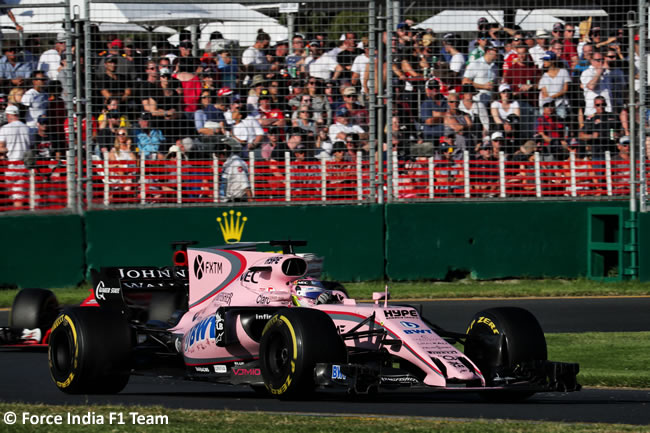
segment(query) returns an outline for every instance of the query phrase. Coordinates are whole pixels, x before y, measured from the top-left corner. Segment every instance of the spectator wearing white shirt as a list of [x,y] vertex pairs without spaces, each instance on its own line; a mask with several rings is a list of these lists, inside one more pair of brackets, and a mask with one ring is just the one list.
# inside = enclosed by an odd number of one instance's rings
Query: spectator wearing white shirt
[[607,71],[604,65],[604,57],[602,53],[597,51],[593,54],[590,67],[583,71],[580,77],[580,82],[584,93],[585,105],[584,116],[590,116],[596,112],[594,105],[594,101],[597,96],[602,96],[606,102],[606,112],[612,112],[611,97],[611,91]]
[[539,103],[540,113],[543,113],[543,107],[548,102],[554,102],[555,106],[555,112],[559,118],[566,119],[569,102],[567,95],[571,79],[567,70],[563,68],[558,67],[557,56],[554,52],[550,51],[543,57],[545,72],[541,78],[538,87],[540,91],[539,98]]
[[244,151],[250,151],[255,149],[261,145],[265,138],[264,130],[258,120],[248,115],[245,119],[242,119],[243,115],[240,111],[234,111],[232,114],[232,118],[235,123],[232,129],[232,135],[245,147]]
[[[5,114],[8,123],[0,128],[0,158],[5,159],[12,163],[5,175],[11,178],[6,181],[12,185],[9,188],[14,207],[18,208],[22,207],[24,195],[20,193],[23,189],[24,180],[16,180],[12,177],[19,176],[23,176],[22,169],[24,169],[23,161],[27,152],[31,145],[31,141],[29,129],[24,123],[19,120],[19,109],[14,105],[9,105],[5,110]],[[15,172],[10,169],[19,170]]]
[[497,57],[497,48],[493,46],[487,46],[485,54],[479,59],[467,65],[462,83],[472,85],[479,91],[474,100],[482,102],[486,107],[490,105],[494,88],[497,83],[498,77],[497,67],[495,61]]
[[66,47],[66,37],[65,33],[58,33],[54,48],[46,51],[39,57],[37,69],[45,72],[50,80],[58,80],[59,69]]
[[444,47],[446,52],[451,56],[449,63],[449,69],[459,78],[463,76],[464,69],[466,61],[465,57],[456,47],[456,38],[454,34],[448,32],[443,38],[442,43]]
[[49,96],[45,90],[47,82],[46,74],[42,71],[36,71],[32,78],[32,88],[28,90],[25,93],[22,98],[22,104],[28,108],[26,115],[26,123],[29,128],[37,128],[37,119],[41,116],[46,115],[48,106]]
[[536,33],[535,37],[536,45],[529,49],[529,53],[533,61],[537,68],[542,69],[544,65],[544,61],[541,59],[546,55],[547,49],[546,45],[549,35],[545,30],[539,29]]
[[338,108],[335,113],[335,123],[329,127],[329,134],[330,142],[344,141],[349,134],[355,134],[364,135],[366,134],[362,127],[358,125],[349,125],[348,110],[344,107]]
[[242,64],[246,69],[247,74],[248,72],[247,80],[250,80],[253,75],[261,73],[266,73],[270,70],[271,66],[263,51],[270,45],[270,36],[263,32],[259,32],[256,38],[256,42],[245,50],[242,55]]

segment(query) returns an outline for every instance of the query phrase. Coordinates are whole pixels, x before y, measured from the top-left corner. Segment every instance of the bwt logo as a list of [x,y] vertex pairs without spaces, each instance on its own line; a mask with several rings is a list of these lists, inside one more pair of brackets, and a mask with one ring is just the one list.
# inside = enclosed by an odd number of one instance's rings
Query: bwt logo
[[199,280],[203,278],[204,274],[222,274],[223,270],[222,267],[222,263],[218,262],[210,262],[204,261],[202,255],[197,255],[194,260],[193,267],[195,275]]
[[404,321],[401,321],[400,323],[403,327],[408,328],[419,328],[419,325],[416,323]]

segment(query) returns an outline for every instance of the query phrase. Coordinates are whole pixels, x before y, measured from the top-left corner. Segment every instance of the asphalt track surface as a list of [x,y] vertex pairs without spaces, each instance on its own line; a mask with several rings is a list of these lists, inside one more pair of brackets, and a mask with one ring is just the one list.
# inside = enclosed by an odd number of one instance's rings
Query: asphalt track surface
[[[520,404],[496,404],[484,402],[474,394],[419,392],[382,393],[373,398],[347,400],[340,394],[320,391],[313,399],[290,402],[261,397],[247,388],[134,376],[123,392],[114,396],[68,396],[57,390],[49,377],[46,356],[42,351],[18,351],[0,348],[0,401],[57,404],[88,404],[159,405],[172,408],[215,409],[320,414],[364,414],[369,415],[499,419],[580,422],[594,422],[650,425],[650,390],[584,389],[580,392],[563,394],[541,393]],[[525,307],[535,314],[546,332],[628,331],[650,331],[650,296],[637,298],[543,299],[408,302],[415,306],[422,304],[424,315],[434,323],[452,330],[462,331],[474,313],[485,308],[508,305]],[[0,325],[7,322],[7,311],[0,311]]]

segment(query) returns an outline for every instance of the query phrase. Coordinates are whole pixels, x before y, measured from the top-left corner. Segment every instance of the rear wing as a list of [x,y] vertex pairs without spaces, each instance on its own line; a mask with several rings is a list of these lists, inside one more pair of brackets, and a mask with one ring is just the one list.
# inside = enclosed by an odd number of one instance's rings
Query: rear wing
[[91,276],[94,297],[101,307],[117,309],[142,304],[138,300],[144,294],[149,294],[160,291],[179,291],[187,293],[189,284],[187,267],[179,266],[170,266],[166,267],[104,267],[99,270],[91,269]]

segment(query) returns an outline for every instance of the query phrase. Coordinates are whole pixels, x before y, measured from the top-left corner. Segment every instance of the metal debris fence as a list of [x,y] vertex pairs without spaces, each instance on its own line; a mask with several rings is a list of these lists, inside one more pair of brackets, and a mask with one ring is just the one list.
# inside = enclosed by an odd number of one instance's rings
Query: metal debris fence
[[[11,5],[19,27],[2,16],[4,58],[0,62],[1,103],[19,107],[18,119],[29,127],[32,152],[16,157],[20,150],[0,154],[0,212],[33,211],[64,211],[141,206],[207,206],[227,202],[239,204],[317,204],[476,200],[630,200],[630,206],[646,211],[649,144],[647,140],[647,6],[644,2],[590,5],[578,0],[570,5],[551,0],[530,4],[487,2],[479,7],[463,2],[423,2],[369,1],[350,3],[313,1],[285,4],[262,2],[223,3],[203,1],[180,5],[169,1],[139,2],[94,0],[44,1]],[[233,196],[226,191],[235,179],[246,184]],[[602,68],[597,88],[586,77]],[[48,103],[34,103],[34,93],[47,96]],[[44,72],[47,85],[38,84],[38,71]],[[15,146],[0,129],[0,141]],[[232,154],[239,156],[232,171]]]

